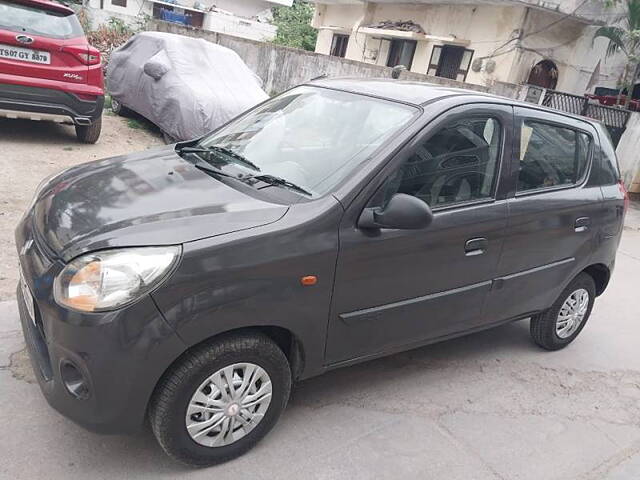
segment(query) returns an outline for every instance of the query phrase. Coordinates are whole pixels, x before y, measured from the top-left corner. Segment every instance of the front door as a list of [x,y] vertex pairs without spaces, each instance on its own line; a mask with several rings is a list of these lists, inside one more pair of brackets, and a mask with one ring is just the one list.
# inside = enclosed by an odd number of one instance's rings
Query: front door
[[[327,343],[326,360],[329,365],[401,349],[480,326],[482,306],[496,270],[507,220],[506,199],[500,187],[502,157],[511,155],[512,108],[508,106],[476,104],[453,109],[432,122],[384,167],[347,210],[340,227],[340,247]],[[382,229],[377,231],[364,231],[357,228],[358,218],[365,207],[383,207],[395,192],[416,196],[428,204],[435,214],[431,226],[421,230]]]
[[597,145],[597,133],[589,123],[557,114],[519,107],[515,111],[515,144],[512,166],[514,191],[509,193],[509,226],[505,234],[505,240],[496,280],[486,303],[484,315],[486,322],[493,322],[526,315],[550,307],[566,284],[578,273],[588,265],[598,229],[597,221],[602,207],[601,187],[589,184],[588,179]]

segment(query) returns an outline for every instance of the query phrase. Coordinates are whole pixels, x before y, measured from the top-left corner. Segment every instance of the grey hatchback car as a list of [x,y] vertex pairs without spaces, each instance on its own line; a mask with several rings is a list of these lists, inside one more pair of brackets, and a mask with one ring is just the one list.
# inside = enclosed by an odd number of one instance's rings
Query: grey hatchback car
[[608,133],[598,122],[488,95],[419,83],[380,80],[322,79],[290,90],[259,105],[202,138],[136,154],[77,165],[43,182],[15,232],[21,271],[18,300],[24,334],[42,392],[54,408],[90,430],[119,433],[137,430],[147,417],[161,446],[171,457],[201,467],[230,459],[248,450],[274,426],[287,402],[293,382],[336,368],[526,318],[534,341],[544,349],[557,350],[571,343],[587,323],[595,298],[607,288],[619,242],[627,200]]

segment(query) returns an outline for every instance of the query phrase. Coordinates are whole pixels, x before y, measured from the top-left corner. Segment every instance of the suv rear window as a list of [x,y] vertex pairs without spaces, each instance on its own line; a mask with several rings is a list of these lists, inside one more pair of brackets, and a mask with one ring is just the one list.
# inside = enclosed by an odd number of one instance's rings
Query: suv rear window
[[525,120],[521,126],[520,165],[517,191],[520,192],[578,184],[584,177],[587,167],[591,140],[589,136],[581,132],[571,129],[529,120]]
[[64,39],[85,36],[82,28],[76,16],[72,14],[43,9],[31,6],[13,3],[2,0],[0,0],[0,28],[17,32],[47,37]]

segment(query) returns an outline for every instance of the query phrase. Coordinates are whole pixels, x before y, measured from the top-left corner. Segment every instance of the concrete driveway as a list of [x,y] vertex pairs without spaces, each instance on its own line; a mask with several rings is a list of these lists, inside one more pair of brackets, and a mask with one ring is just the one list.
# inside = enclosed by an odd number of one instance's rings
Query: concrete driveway
[[23,348],[14,301],[0,302],[0,477],[10,479],[162,478],[269,479],[533,479],[631,480],[640,478],[640,310],[640,230],[626,227],[617,262],[617,268],[608,290],[596,303],[590,322],[576,342],[562,352],[543,352],[531,343],[525,321],[334,372],[298,384],[281,422],[257,448],[238,460],[205,470],[191,470],[176,464],[165,457],[148,430],[134,437],[100,436],[86,432],[49,408],[35,384]]

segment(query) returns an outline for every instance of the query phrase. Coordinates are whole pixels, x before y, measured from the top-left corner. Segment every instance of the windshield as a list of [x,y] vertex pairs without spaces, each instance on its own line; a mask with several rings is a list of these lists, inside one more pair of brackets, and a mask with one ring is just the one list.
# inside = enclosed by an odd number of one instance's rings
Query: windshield
[[76,16],[72,14],[47,10],[20,4],[10,3],[3,0],[0,0],[0,27],[13,31],[55,38],[67,38],[80,37],[85,36]]
[[206,148],[221,147],[243,157],[259,167],[261,174],[275,176],[291,182],[316,196],[330,192],[376,149],[407,123],[417,113],[417,109],[406,105],[345,92],[306,86],[296,88],[271,100],[202,140],[198,146]]

